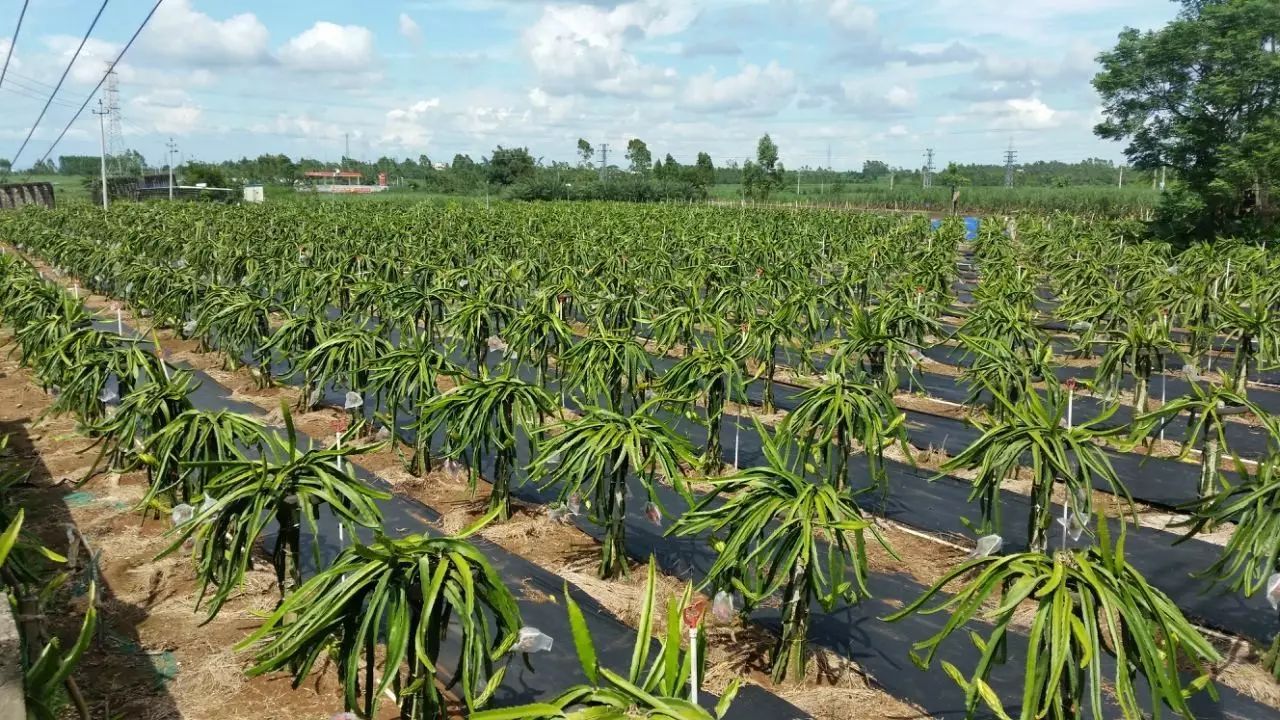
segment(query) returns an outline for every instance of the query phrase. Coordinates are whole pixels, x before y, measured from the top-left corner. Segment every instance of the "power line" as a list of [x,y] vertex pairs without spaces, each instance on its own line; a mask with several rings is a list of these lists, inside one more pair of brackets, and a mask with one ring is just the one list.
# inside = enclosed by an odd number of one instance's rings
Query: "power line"
[[30,0],[24,0],[19,16],[15,30],[10,42],[10,46],[7,51],[5,62],[2,69],[0,69],[0,86],[2,86],[4,81],[23,22],[28,6]]
[[[63,138],[105,81],[108,74],[104,73],[102,77],[91,91],[79,108],[38,163],[46,160]],[[139,36],[164,0],[158,0],[134,33],[108,68],[108,73],[112,71]]]
[[79,55],[108,4],[109,0],[103,0],[103,2],[76,50],[63,72],[55,88],[46,102],[40,114],[32,125],[22,144],[11,160],[14,166],[45,115]]

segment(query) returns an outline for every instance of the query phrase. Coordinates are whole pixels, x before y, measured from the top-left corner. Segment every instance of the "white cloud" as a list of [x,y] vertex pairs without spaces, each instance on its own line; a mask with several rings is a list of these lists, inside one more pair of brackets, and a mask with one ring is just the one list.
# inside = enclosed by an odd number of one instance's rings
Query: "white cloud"
[[1043,101],[1037,98],[1008,99],[1004,104],[1014,126],[1023,129],[1044,129],[1056,127],[1062,123],[1063,113],[1052,108]]
[[282,63],[291,68],[304,71],[361,72],[372,68],[376,58],[373,33],[366,27],[355,25],[339,25],[321,20],[305,31],[289,40],[279,51],[279,57]]
[[[75,62],[68,77],[71,82],[81,84],[96,84],[104,75],[107,64],[118,55],[121,45],[91,38],[86,41],[78,56],[74,55],[81,41],[81,37],[66,35],[53,35],[42,38],[42,42],[54,55],[52,66],[62,68],[76,56]],[[123,77],[126,68],[118,65],[117,69]],[[56,74],[48,82],[56,82]]]
[[860,3],[856,0],[831,0],[827,13],[830,20],[845,31],[861,35],[870,35],[875,31],[877,20],[877,15],[874,9]]
[[846,79],[840,85],[841,96],[837,104],[843,109],[851,113],[868,116],[877,116],[899,114],[913,110],[918,104],[918,93],[914,85],[878,78],[866,79]]
[[1060,128],[1082,118],[1082,114],[1053,108],[1040,98],[1030,97],[972,103],[964,110],[939,117],[936,121],[938,125],[983,127],[1004,130],[1048,130]]
[[900,124],[896,124],[888,128],[887,135],[891,137],[905,137],[910,134],[908,128],[905,126]]
[[1015,57],[992,53],[985,55],[978,67],[978,76],[991,81],[1022,82],[1053,85],[1081,83],[1093,75],[1098,69],[1095,58],[1099,50],[1086,43],[1074,43],[1057,57],[1040,54],[1028,57]]
[[249,132],[254,133],[297,138],[308,140],[334,140],[345,139],[349,133],[351,141],[360,141],[364,136],[363,131],[313,118],[307,113],[296,114],[280,113],[272,121],[250,125]]
[[693,4],[679,0],[640,0],[606,8],[587,5],[546,5],[538,20],[525,31],[524,44],[545,91],[556,94],[593,93],[635,97],[658,97],[670,95],[676,76],[675,70],[643,64],[626,46],[639,38],[649,39],[678,33],[689,27],[697,13]]
[[220,21],[194,9],[190,0],[169,0],[160,6],[141,37],[142,47],[152,53],[173,60],[197,62],[203,65],[220,64],[232,65],[253,64],[265,61],[268,57],[269,45],[269,32],[265,25],[252,13],[242,13]]
[[730,112],[748,115],[768,115],[776,113],[789,104],[796,91],[796,80],[793,72],[779,66],[776,61],[772,61],[763,68],[753,64],[745,66],[738,74],[717,78],[714,70],[691,78],[684,91],[684,105],[692,110]]
[[398,18],[398,30],[401,35],[415,45],[420,43],[422,39],[421,29],[418,23],[410,16],[407,13],[401,12]]
[[379,141],[404,147],[425,148],[432,138],[432,134],[424,120],[440,107],[440,98],[431,98],[415,102],[406,108],[389,110],[386,114],[385,126]]
[[125,112],[131,120],[130,124],[142,131],[178,135],[186,135],[199,126],[202,120],[202,108],[197,104],[184,91],[173,89],[163,89],[135,96],[128,102]]

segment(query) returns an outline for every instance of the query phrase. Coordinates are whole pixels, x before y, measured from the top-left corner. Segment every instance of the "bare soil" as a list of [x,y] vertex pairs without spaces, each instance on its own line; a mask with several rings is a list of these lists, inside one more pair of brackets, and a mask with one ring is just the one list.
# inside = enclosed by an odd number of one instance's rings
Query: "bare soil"
[[335,672],[323,667],[295,691],[288,676],[279,673],[249,679],[244,673],[251,659],[231,649],[258,626],[260,615],[273,609],[278,597],[270,570],[251,570],[246,584],[210,623],[201,625],[206,615],[195,610],[198,588],[189,552],[183,551],[156,560],[169,545],[169,518],[144,520],[134,509],[145,493],[146,479],[142,473],[100,474],[78,487],[76,483],[88,474],[96,453],[69,417],[52,417],[36,422],[52,401],[9,356],[0,361],[0,433],[10,436],[8,454],[2,461],[30,471],[27,484],[16,492],[19,503],[27,509],[26,529],[52,549],[70,557],[67,526],[71,524],[89,546],[78,550],[72,581],[57,593],[47,614],[52,634],[73,643],[86,607],[90,552],[97,556],[99,632],[74,674],[94,718],[283,720],[328,718],[343,708]]

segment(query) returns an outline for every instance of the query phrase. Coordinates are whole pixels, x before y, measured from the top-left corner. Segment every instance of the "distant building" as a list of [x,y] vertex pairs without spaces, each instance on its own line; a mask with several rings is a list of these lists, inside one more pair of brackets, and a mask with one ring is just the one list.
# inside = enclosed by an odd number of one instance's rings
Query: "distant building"
[[303,173],[306,183],[299,191],[305,191],[341,194],[366,194],[386,191],[388,187],[385,173],[378,173],[378,185],[370,185],[362,184],[363,176],[360,172],[344,171],[336,169],[330,171],[311,171]]

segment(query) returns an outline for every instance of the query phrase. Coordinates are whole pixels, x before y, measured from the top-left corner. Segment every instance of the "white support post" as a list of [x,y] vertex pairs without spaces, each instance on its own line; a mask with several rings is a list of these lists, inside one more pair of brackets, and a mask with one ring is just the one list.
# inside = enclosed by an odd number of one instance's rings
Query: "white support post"
[[698,680],[697,632],[696,625],[688,630],[689,634],[690,652],[691,659],[690,666],[690,702],[697,706],[699,693]]

